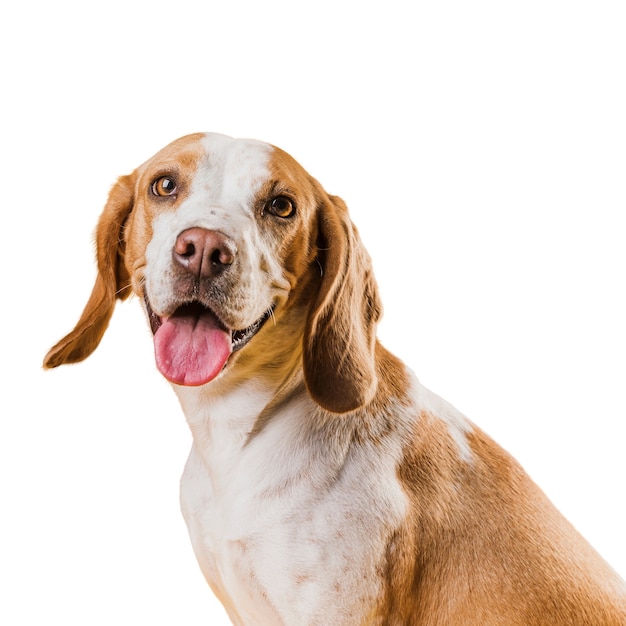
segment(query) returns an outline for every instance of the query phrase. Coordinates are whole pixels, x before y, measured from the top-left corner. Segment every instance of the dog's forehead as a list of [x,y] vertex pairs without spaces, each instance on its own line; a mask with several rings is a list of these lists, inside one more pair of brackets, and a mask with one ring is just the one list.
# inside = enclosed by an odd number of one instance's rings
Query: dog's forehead
[[197,133],[179,138],[159,151],[138,169],[139,185],[144,187],[150,185],[158,176],[175,175],[197,196],[204,195],[206,200],[218,201],[233,201],[238,204],[248,201],[263,187],[275,185],[293,193],[315,194],[314,181],[302,166],[290,155],[276,146],[259,140],[236,138],[217,133]]
[[194,180],[194,185],[197,192],[203,191],[221,197],[223,201],[247,202],[265,182],[270,178],[273,147],[267,143],[250,139],[237,139],[213,133],[207,133],[201,140],[203,151]]
[[245,195],[254,191],[270,177],[272,169],[271,163],[274,147],[264,142],[252,139],[239,139],[216,133],[198,133],[180,138],[162,149],[143,165],[143,172],[148,178],[165,173],[174,173],[190,178],[195,191],[210,191],[212,195],[231,197]]

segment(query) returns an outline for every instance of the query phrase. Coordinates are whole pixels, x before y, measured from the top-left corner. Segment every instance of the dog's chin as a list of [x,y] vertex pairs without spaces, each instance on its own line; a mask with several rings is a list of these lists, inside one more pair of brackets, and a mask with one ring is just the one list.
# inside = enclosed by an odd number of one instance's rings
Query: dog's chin
[[273,314],[274,305],[270,306],[259,318],[250,325],[242,329],[230,329],[212,309],[197,301],[182,303],[170,316],[159,316],[153,311],[148,298],[144,298],[146,308],[154,340],[156,365],[162,375],[171,382],[181,385],[196,386],[206,384],[219,375],[226,366],[232,354],[243,349],[255,336]]

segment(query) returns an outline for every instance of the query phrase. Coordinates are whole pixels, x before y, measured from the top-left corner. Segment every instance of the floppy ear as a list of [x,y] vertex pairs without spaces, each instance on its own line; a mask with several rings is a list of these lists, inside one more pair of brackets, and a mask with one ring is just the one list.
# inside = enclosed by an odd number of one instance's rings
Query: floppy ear
[[317,403],[331,412],[344,413],[365,405],[373,398],[377,385],[377,375],[375,363],[376,325],[382,314],[382,308],[369,256],[348,216],[347,207],[341,199],[333,196],[326,196],[319,209],[318,259],[323,271],[321,286],[306,323],[303,354],[305,380],[310,394]]
[[96,349],[108,325],[114,309],[116,298],[123,300],[130,294],[130,278],[124,264],[124,251],[123,230],[124,224],[133,207],[134,199],[134,182],[135,178],[134,174],[120,178],[110,192],[107,203],[100,217],[96,231],[97,276],[91,295],[75,328],[52,348],[44,358],[44,368],[53,368],[63,364],[77,362],[85,359]]

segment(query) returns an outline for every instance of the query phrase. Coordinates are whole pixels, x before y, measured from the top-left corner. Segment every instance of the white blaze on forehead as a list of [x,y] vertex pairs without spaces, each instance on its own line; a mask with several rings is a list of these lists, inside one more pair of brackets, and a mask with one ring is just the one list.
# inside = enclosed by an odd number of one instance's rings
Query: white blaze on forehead
[[202,141],[205,152],[204,158],[199,165],[197,174],[194,180],[194,193],[203,192],[209,194],[209,199],[222,206],[237,206],[249,209],[255,194],[270,175],[269,164],[272,148],[269,144],[251,139],[236,139],[223,135],[208,132]]

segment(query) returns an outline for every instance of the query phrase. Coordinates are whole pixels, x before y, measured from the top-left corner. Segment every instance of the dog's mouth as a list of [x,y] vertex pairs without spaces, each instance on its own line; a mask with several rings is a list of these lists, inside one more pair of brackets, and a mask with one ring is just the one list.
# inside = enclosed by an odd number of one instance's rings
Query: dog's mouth
[[263,315],[247,328],[240,330],[229,329],[211,309],[196,301],[181,305],[171,316],[161,317],[154,313],[147,298],[144,298],[153,335],[157,368],[166,379],[176,384],[188,386],[198,386],[210,382],[224,369],[232,353],[242,349],[260,330],[273,313],[274,304]]

